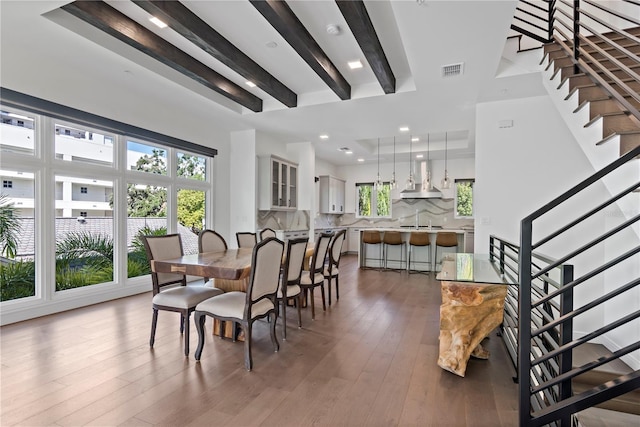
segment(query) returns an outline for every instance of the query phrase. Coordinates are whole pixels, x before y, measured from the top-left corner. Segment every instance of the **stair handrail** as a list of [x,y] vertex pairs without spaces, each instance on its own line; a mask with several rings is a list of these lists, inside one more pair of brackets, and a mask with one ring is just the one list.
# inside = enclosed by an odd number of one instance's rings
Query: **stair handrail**
[[[518,328],[516,374],[519,384],[520,425],[525,426],[543,425],[552,421],[556,425],[569,426],[574,413],[634,389],[640,387],[640,372],[621,376],[617,381],[599,390],[595,388],[572,397],[571,380],[576,376],[601,365],[601,363],[592,363],[576,368],[568,364],[572,349],[607,332],[640,318],[640,310],[631,313],[577,339],[571,337],[571,328],[559,334],[561,341],[549,351],[539,351],[545,347],[536,337],[543,337],[548,342],[554,338],[548,335],[558,327],[570,325],[575,317],[611,299],[640,285],[640,280],[633,280],[575,310],[573,308],[573,289],[580,284],[640,252],[640,245],[574,280],[572,269],[570,280],[562,280],[562,285],[540,297],[540,287],[534,285],[533,281],[541,279],[554,268],[566,266],[566,262],[596,243],[601,242],[640,221],[639,214],[605,232],[588,243],[541,268],[533,262],[538,258],[535,250],[543,244],[559,237],[572,228],[640,187],[640,182],[635,183],[547,235],[534,242],[533,237],[534,221],[548,214],[572,198],[602,179],[640,156],[640,146],[631,150],[522,219],[520,227],[520,245],[509,243],[507,247],[519,247],[518,256]],[[538,313],[536,307],[541,308],[560,297],[560,303],[553,308],[559,315],[555,317]],[[609,360],[617,359],[639,348],[639,344],[635,343],[617,351]],[[535,400],[537,395],[553,403],[545,407]],[[539,343],[538,354],[532,352],[532,341]],[[533,312],[544,322],[531,318]],[[536,302],[533,301],[532,292],[536,292]],[[531,325],[537,329],[532,332]],[[532,376],[537,382],[532,383]]]

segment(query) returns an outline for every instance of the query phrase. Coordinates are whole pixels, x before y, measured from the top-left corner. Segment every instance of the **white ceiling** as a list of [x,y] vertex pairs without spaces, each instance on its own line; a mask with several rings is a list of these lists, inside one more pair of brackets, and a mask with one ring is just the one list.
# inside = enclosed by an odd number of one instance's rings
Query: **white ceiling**
[[[359,157],[370,163],[377,160],[377,142],[380,137],[381,162],[393,160],[393,140],[395,136],[398,162],[408,160],[410,134],[421,139],[411,147],[413,152],[425,152],[429,135],[430,158],[443,158],[446,133],[449,158],[473,156],[475,143],[475,107],[476,103],[535,94],[540,85],[523,83],[522,77],[496,78],[517,1],[448,1],[382,0],[364,2],[397,80],[396,94],[384,94],[334,1],[287,1],[291,8],[352,87],[352,99],[342,102],[304,62],[248,1],[183,1],[184,4],[298,95],[298,107],[287,108],[258,88],[248,89],[264,100],[264,112],[256,113],[244,109],[124,44],[57,10],[69,1],[1,1],[0,5],[1,31],[1,85],[5,87],[48,99],[45,86],[32,93],[37,78],[57,61],[63,61],[72,72],[57,76],[55,84],[79,87],[92,82],[97,91],[134,92],[185,112],[195,108],[219,129],[228,132],[254,128],[287,142],[311,141],[318,157],[336,165],[353,165]],[[160,30],[148,21],[149,14],[132,2],[120,0],[108,3],[231,80],[246,88],[243,78],[169,29]],[[441,74],[441,66],[464,62],[464,74],[444,79]],[[345,62],[360,58],[365,65],[361,70],[350,70]],[[66,102],[73,107],[82,109],[84,100],[76,95]],[[325,27],[336,23],[342,30],[338,36],[328,34]],[[352,156],[337,150],[341,147],[351,148]],[[410,132],[401,134],[399,126],[409,126]],[[330,139],[320,140],[319,134],[328,134]],[[268,42],[275,42],[277,47],[267,47]]]

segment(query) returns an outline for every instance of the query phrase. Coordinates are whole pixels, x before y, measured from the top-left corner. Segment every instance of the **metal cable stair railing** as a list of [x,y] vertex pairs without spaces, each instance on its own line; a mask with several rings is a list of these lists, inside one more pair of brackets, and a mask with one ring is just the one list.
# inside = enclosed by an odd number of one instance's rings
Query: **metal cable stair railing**
[[615,319],[601,324],[579,337],[574,337],[574,319],[586,316],[617,298],[624,298],[640,286],[640,278],[636,277],[619,283],[608,283],[608,291],[577,307],[573,293],[586,290],[609,272],[627,263],[637,261],[640,245],[636,245],[597,265],[589,261],[588,271],[578,273],[574,268],[574,261],[590,250],[609,243],[640,222],[640,214],[624,220],[584,242],[573,247],[554,259],[540,254],[540,248],[561,241],[567,246],[569,232],[599,215],[606,215],[606,210],[622,197],[636,197],[632,193],[640,187],[640,181],[634,183],[619,193],[592,208],[570,220],[553,231],[534,239],[534,225],[554,217],[554,213],[611,174],[630,162],[639,162],[640,147],[636,147],[616,160],[522,220],[519,245],[494,236],[490,237],[490,258],[500,273],[509,278],[509,282],[518,284],[509,287],[504,309],[504,321],[500,331],[517,373],[515,378],[519,383],[520,426],[574,426],[574,414],[640,388],[640,369],[596,385],[577,394],[573,391],[572,382],[577,377],[640,349],[640,340],[633,341],[605,357],[601,357],[579,366],[573,366],[573,352],[577,347],[624,327],[640,318],[640,308],[632,308]]

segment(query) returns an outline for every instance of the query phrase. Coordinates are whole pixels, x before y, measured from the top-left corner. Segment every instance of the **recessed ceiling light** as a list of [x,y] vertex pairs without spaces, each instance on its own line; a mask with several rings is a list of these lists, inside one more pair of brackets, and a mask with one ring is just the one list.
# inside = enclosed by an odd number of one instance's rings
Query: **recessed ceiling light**
[[348,154],[349,155],[354,153],[350,150],[348,150],[344,152],[346,153],[344,154]]
[[350,148],[346,147],[342,147],[337,149],[339,151],[346,152],[351,151]]
[[409,127],[405,126],[403,126],[399,128],[399,131],[402,132],[407,132],[409,131]]
[[326,32],[331,35],[338,35],[341,33],[341,29],[339,25],[335,24],[330,24],[326,26]]
[[422,154],[418,154],[417,153],[416,158],[422,158],[425,156]]
[[361,61],[360,60],[356,60],[354,61],[350,61],[349,60],[348,65],[352,70],[354,69],[358,69],[363,68],[363,65]]
[[418,137],[412,137],[411,141],[414,142],[419,142],[420,140],[420,138]]
[[364,159],[362,158],[358,158],[357,161],[360,162],[364,162]]
[[330,137],[326,134],[321,134],[320,136],[319,134],[319,138],[325,140],[329,138]]
[[274,41],[270,41],[266,43],[266,47],[270,48],[274,48],[278,46],[278,44]]
[[252,88],[256,87],[256,84],[251,81],[247,81],[244,83],[248,86]]
[[166,28],[167,26],[168,25],[156,17],[151,17],[149,20],[160,28]]

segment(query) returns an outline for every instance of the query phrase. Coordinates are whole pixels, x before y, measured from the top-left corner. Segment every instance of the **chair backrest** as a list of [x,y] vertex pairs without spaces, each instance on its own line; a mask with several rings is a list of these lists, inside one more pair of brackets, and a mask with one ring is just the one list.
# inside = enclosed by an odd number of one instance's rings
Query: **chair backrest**
[[269,228],[265,228],[260,231],[260,240],[264,240],[269,237],[276,237],[276,233],[273,229]]
[[181,274],[169,273],[157,273],[151,260],[162,260],[176,258],[183,256],[183,250],[180,234],[169,234],[167,235],[152,235],[142,236],[142,240],[144,245],[148,261],[150,262],[152,274],[153,292],[154,295],[160,292],[160,289],[164,286],[180,283],[182,285],[186,285],[186,276]]
[[331,240],[333,236],[331,233],[322,233],[319,237],[316,243],[314,253],[312,257],[310,269],[311,273],[322,273],[324,269],[324,264],[326,257],[328,248]]
[[227,244],[224,238],[218,233],[213,230],[206,229],[199,232],[198,242],[199,252],[215,252],[224,251],[228,249]]
[[337,267],[339,263],[342,250],[343,243],[345,239],[346,235],[346,230],[340,230],[333,238],[330,249],[329,254],[330,268],[334,266]]
[[287,244],[286,261],[284,268],[283,280],[282,287],[299,283],[304,265],[304,260],[309,238],[299,238],[297,239],[290,239]]
[[363,233],[362,238],[362,242],[368,244],[377,244],[381,243],[380,231],[374,230],[364,230]]
[[249,285],[247,289],[247,307],[261,299],[266,297],[272,299],[274,304],[279,284],[280,272],[284,250],[284,243],[276,238],[268,238],[255,245],[253,252]]
[[383,238],[383,242],[386,244],[395,245],[399,245],[403,243],[401,233],[398,231],[385,231],[384,234]]
[[257,237],[256,233],[248,232],[236,232],[237,243],[239,248],[254,248],[257,242]]
[[443,247],[452,247],[458,245],[457,238],[457,234],[453,232],[438,232],[436,236],[436,245]]
[[410,245],[417,246],[426,246],[430,245],[430,237],[428,232],[411,232],[410,237],[410,242],[409,240]]

